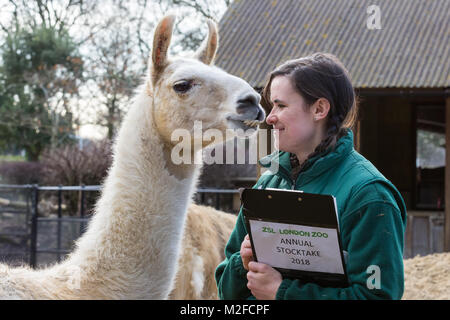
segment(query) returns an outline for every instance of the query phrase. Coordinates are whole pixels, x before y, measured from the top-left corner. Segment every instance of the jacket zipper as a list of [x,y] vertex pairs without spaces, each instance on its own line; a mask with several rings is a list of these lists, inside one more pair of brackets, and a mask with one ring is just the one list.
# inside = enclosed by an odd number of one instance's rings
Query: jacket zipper
[[285,179],[291,182],[291,190],[295,190],[295,187],[296,181],[286,175],[282,174],[282,178],[284,176]]

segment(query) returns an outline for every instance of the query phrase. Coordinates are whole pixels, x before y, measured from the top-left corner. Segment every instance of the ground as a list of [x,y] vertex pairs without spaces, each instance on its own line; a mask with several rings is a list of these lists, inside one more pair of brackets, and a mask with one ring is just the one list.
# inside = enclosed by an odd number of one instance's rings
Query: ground
[[415,257],[415,258],[404,260],[405,270],[405,291],[403,299],[408,300],[412,299],[417,300],[450,300],[450,253],[446,253],[441,253]]

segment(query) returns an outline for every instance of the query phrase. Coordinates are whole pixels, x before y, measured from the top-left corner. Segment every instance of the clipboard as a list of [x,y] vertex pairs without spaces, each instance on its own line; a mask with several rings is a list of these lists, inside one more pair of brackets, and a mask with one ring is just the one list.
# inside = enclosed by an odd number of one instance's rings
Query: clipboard
[[280,272],[283,277],[299,279],[302,283],[313,282],[326,287],[345,287],[349,285],[340,237],[336,199],[330,195],[313,194],[295,190],[273,189],[260,189],[240,188],[240,194],[243,214],[251,242],[254,260],[268,264]]

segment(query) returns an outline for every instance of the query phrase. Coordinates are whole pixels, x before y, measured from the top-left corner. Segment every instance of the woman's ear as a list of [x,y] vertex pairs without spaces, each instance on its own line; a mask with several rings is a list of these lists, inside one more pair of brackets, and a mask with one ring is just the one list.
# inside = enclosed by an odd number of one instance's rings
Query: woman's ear
[[314,120],[317,121],[321,120],[326,118],[330,110],[330,104],[328,100],[324,98],[319,98],[313,105],[312,111],[313,113]]

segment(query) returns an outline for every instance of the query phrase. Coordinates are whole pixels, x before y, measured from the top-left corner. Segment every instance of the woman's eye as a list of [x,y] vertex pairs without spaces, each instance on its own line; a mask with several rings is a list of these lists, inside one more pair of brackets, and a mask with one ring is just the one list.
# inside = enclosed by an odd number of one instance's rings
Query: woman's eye
[[188,91],[192,88],[192,81],[186,80],[176,82],[173,86],[173,89],[178,93],[184,93]]

